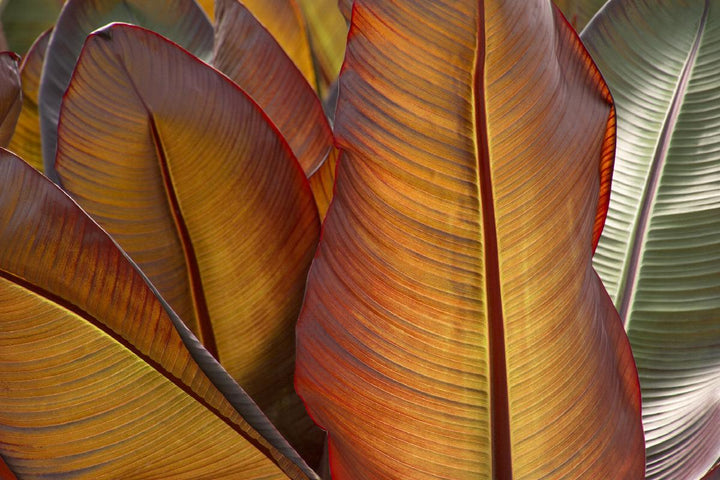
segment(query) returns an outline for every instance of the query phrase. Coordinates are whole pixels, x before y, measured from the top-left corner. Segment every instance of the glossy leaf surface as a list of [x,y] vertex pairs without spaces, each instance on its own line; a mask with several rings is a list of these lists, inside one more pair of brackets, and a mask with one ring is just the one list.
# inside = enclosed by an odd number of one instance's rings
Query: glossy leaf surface
[[53,27],[63,5],[64,0],[3,0],[0,4],[0,18],[9,49],[24,56],[39,35]]
[[0,177],[5,182],[0,190],[0,288],[0,370],[3,387],[0,391],[0,455],[20,479],[44,478],[240,478],[251,479],[316,478],[277,433],[245,393],[241,391],[154,292],[116,244],[69,197],[32,168],[4,150],[0,154]]
[[7,146],[13,134],[22,106],[22,97],[21,82],[19,70],[19,57],[15,54],[11,52],[0,52],[0,146]]
[[435,1],[355,0],[334,131],[344,155],[337,169],[335,196],[326,217],[299,324],[296,386],[315,420],[329,431],[330,466],[335,479],[512,479],[643,478],[644,458],[637,375],[621,322],[591,263],[594,237],[604,217],[605,202],[600,192],[606,188],[613,150],[614,116],[608,91],[573,31],[548,1],[458,1],[440,8]]
[[28,51],[22,62],[20,69],[22,92],[22,106],[15,130],[9,144],[8,148],[41,172],[43,169],[41,139],[40,134],[40,124],[38,110],[38,96],[41,74],[47,47],[51,31],[45,31],[36,41]]
[[317,83],[310,44],[309,34],[297,0],[234,0],[239,2],[247,8],[270,33],[303,74],[309,84],[315,88]]
[[62,97],[67,88],[75,65],[86,37],[93,31],[112,22],[125,22],[137,24],[155,31],[179,44],[200,58],[208,58],[212,50],[213,40],[213,29],[207,17],[194,0],[68,0],[63,9],[49,41],[46,61],[43,70],[39,96],[40,100],[39,106],[41,126],[44,169],[49,178],[58,181],[54,166],[57,144],[57,127]]
[[606,228],[594,259],[595,265],[624,320],[638,367],[643,394],[643,410],[648,456],[647,473],[649,479],[699,479],[720,457],[720,304],[720,86],[716,80],[720,74],[720,7],[716,2],[665,0],[650,4],[639,1],[610,2],[582,35],[611,89],[618,106],[618,147],[611,202]]
[[307,272],[320,233],[317,210],[305,175],[278,131],[250,98],[223,75],[162,37],[139,27],[117,24],[89,37],[64,100],[60,123],[57,168],[65,188],[119,243],[142,268],[165,299],[291,441],[302,447],[309,458],[320,453],[322,439],[293,390],[294,326],[300,308]]
[[308,177],[315,172],[327,155],[333,144],[332,132],[316,94],[295,65],[269,33],[245,6],[236,0],[217,0],[216,38],[212,64],[227,75],[252,97],[276,125],[289,144]]
[[561,10],[569,21],[578,32],[582,31],[590,20],[608,0],[554,0],[554,2]]

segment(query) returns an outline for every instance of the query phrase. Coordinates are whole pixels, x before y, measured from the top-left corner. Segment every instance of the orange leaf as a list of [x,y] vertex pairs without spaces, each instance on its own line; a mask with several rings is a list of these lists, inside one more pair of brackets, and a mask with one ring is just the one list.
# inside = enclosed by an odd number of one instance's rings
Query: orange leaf
[[215,48],[212,64],[226,74],[254,99],[276,125],[291,147],[301,165],[308,176],[317,170],[328,154],[333,142],[332,133],[318,98],[310,85],[306,82],[301,73],[271,35],[258,21],[249,10],[236,0],[218,0]]
[[549,2],[521,0],[458,1],[441,7],[434,1],[355,0],[334,131],[344,156],[337,169],[335,195],[324,224],[322,240],[310,273],[305,302],[298,326],[296,385],[314,419],[328,431],[332,478],[577,479],[641,479],[644,471],[644,449],[637,375],[627,339],[617,314],[591,264],[591,255],[607,205],[601,194],[613,159],[614,114],[608,90],[572,28]]
[[180,478],[317,479],[245,394],[208,354],[113,241],[66,194],[21,160],[5,151],[0,151],[0,177],[5,182],[0,190],[0,318],[0,370],[3,376],[0,391],[0,455],[20,478]]
[[62,105],[56,167],[64,186],[136,261],[174,309],[229,372],[296,446],[311,459],[320,455],[322,435],[307,416],[292,386],[294,358],[294,325],[301,305],[307,272],[319,237],[319,219],[307,180],[287,144],[256,104],[226,77],[161,36],[138,27],[117,24],[89,36]]
[[315,88],[317,83],[308,33],[300,8],[296,0],[241,0],[233,0],[250,10],[255,17],[263,25],[291,59],[302,73],[309,84]]
[[41,74],[51,30],[48,30],[38,37],[32,45],[24,58],[20,68],[22,87],[22,107],[14,133],[7,147],[41,172],[43,168],[40,133],[40,127],[38,111],[38,93]]

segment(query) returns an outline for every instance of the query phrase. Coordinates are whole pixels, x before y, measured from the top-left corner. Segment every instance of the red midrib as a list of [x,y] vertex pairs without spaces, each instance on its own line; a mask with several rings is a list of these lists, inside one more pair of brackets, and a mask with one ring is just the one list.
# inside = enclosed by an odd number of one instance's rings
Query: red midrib
[[476,140],[478,159],[478,178],[480,197],[480,207],[482,219],[486,301],[489,347],[490,399],[490,423],[493,479],[498,480],[512,479],[512,467],[507,374],[503,310],[502,305],[499,266],[497,233],[489,147],[487,132],[487,115],[485,101],[485,87],[484,70],[486,53],[484,31],[485,19],[484,2],[479,0],[478,13],[477,40],[474,81]]

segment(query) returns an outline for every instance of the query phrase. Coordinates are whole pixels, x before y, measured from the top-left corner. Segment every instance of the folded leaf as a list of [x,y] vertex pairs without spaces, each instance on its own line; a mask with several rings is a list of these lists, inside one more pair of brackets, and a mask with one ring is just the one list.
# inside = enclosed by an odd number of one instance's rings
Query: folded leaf
[[215,45],[212,64],[227,75],[252,97],[276,125],[290,146],[308,176],[315,172],[325,159],[333,143],[332,133],[318,97],[296,66],[275,40],[246,7],[236,0],[218,0]]
[[413,478],[494,479],[641,479],[645,468],[637,376],[627,340],[615,310],[591,264],[593,240],[604,217],[605,202],[599,192],[606,186],[613,153],[614,115],[607,88],[573,30],[546,0],[459,1],[441,8],[433,1],[355,0],[334,130],[344,158],[338,165],[334,197],[323,227],[323,235],[310,273],[305,302],[298,326],[296,386],[314,419],[328,431],[331,469],[335,479]]
[[242,390],[217,365],[111,239],[68,196],[20,159],[2,150],[0,154],[0,176],[4,183],[0,193],[0,284],[0,432],[0,455],[19,478],[180,478],[306,479],[317,478],[302,462]]
[[13,134],[22,106],[22,97],[21,82],[18,64],[20,60],[18,56],[11,52],[0,52],[0,146],[7,146]]
[[43,161],[46,175],[54,181],[59,181],[54,166],[57,144],[57,132],[59,113],[63,94],[67,88],[75,65],[86,37],[91,32],[112,22],[130,22],[149,28],[171,39],[199,57],[207,58],[212,50],[213,40],[213,29],[206,15],[193,0],[68,0],[65,4],[49,41],[39,94],[39,107],[42,137]]
[[323,434],[313,425],[293,389],[294,327],[302,300],[307,273],[319,237],[319,218],[306,177],[280,133],[251,99],[229,79],[160,35],[134,26],[115,24],[89,36],[63,102],[59,128],[57,170],[64,186],[139,265],[177,313],[290,440],[310,458],[319,457]]
[[315,71],[307,28],[299,6],[296,0],[235,0],[250,10],[253,14],[270,33],[303,74],[309,84],[315,88],[317,84]]
[[625,323],[639,371],[643,397],[643,413],[647,451],[647,474],[649,479],[699,479],[720,457],[720,404],[717,393],[720,388],[720,178],[720,86],[716,81],[720,72],[720,8],[715,2],[666,0],[651,3],[634,1],[610,2],[582,34],[618,104],[618,139],[617,162],[607,226],[593,261]]
[[10,50],[24,56],[37,37],[47,30],[53,27],[65,0],[2,0],[0,7],[1,11],[0,16],[3,29]]
[[39,36],[27,52],[20,67],[22,90],[22,106],[15,130],[7,148],[15,153],[41,172],[43,168],[40,134],[40,124],[38,112],[38,93],[41,74],[51,30],[48,30]]

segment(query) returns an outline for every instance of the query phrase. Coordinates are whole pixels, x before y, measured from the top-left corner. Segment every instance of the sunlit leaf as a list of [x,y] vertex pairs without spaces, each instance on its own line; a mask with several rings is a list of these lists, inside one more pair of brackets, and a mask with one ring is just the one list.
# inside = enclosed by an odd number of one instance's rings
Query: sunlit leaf
[[287,144],[256,104],[225,76],[158,35],[138,27],[116,24],[89,36],[63,103],[59,131],[57,170],[65,188],[108,231],[141,267],[172,307],[282,431],[309,458],[319,457],[323,435],[312,423],[293,390],[294,326],[302,300],[307,272],[319,235],[318,213],[306,178]]
[[279,45],[248,9],[236,0],[217,0],[216,36],[213,65],[227,75],[252,97],[276,125],[290,146],[308,176],[315,172],[327,155],[333,144],[332,133],[321,104],[315,92]]
[[20,71],[22,87],[22,106],[15,130],[9,144],[8,148],[26,161],[38,170],[43,171],[42,154],[40,136],[40,127],[38,111],[38,93],[42,68],[51,31],[45,31],[36,41],[27,52],[20,67]]
[[297,456],[247,396],[218,365],[162,301],[107,234],[58,188],[16,157],[4,151],[0,153],[0,176],[4,182],[0,195],[0,326],[0,455],[19,478],[79,478],[306,479],[317,478]]
[[597,268],[626,325],[638,367],[643,395],[643,415],[647,448],[647,474],[649,479],[699,479],[720,457],[720,251],[720,83],[720,5],[711,1],[664,0],[651,3],[629,0],[609,3],[582,35],[618,104],[618,147],[611,202],[606,228],[594,259]]
[[309,31],[313,56],[317,70],[321,96],[325,97],[331,85],[336,79],[340,69],[344,55],[347,32],[347,23],[339,10],[337,0],[298,0]]
[[266,28],[296,65],[306,79],[309,84],[316,88],[317,82],[308,33],[302,13],[296,0],[235,0],[247,7],[260,22]]
[[89,33],[114,21],[134,23],[151,29],[169,38],[201,58],[208,58],[212,50],[213,40],[212,26],[205,14],[193,0],[68,0],[61,13],[49,41],[39,94],[39,107],[42,137],[44,173],[57,182],[57,174],[54,169],[55,156],[57,147],[57,127],[62,97],[68,85],[76,62],[86,37]]
[[554,3],[558,6],[575,29],[579,32],[585,27],[590,20],[608,0],[554,0]]
[[22,106],[22,97],[21,82],[19,70],[19,57],[15,54],[11,52],[0,52],[0,146],[7,146],[13,134]]
[[0,18],[9,49],[24,56],[37,37],[47,30],[53,27],[63,5],[64,0],[3,0],[0,4]]
[[441,6],[434,1],[355,0],[334,131],[344,158],[338,163],[335,195],[325,221],[319,251],[311,269],[304,307],[299,321],[296,385],[314,419],[329,432],[330,466],[335,479],[638,479],[643,479],[644,451],[636,370],[621,322],[590,261],[606,206],[602,193],[613,158],[614,114],[606,87],[575,34],[548,1],[460,1]]

